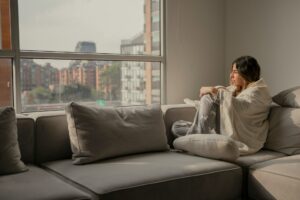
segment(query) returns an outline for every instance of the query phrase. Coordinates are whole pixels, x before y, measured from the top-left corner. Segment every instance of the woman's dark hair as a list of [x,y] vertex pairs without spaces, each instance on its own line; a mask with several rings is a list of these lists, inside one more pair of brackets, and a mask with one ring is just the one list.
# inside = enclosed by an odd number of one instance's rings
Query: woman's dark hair
[[260,79],[260,67],[257,61],[254,57],[248,56],[242,56],[233,61],[232,66],[235,64],[238,72],[246,81],[250,82],[254,82]]

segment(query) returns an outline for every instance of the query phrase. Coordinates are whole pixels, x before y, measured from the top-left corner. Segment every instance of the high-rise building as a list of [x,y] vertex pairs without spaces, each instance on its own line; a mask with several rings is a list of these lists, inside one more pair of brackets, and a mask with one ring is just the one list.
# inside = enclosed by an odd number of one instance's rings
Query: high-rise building
[[[134,104],[136,105],[141,104],[145,104],[145,80],[144,75],[145,69],[144,62],[138,62],[126,61],[128,62],[123,61],[121,68],[121,80],[122,84],[121,89],[122,100],[122,104]],[[131,39],[121,41],[121,54],[144,54],[144,33],[140,33]]]
[[[96,86],[96,74],[95,76],[97,63],[96,61],[89,61],[75,60],[70,62],[69,67],[69,73],[68,78],[67,78],[69,83],[75,83],[83,85],[88,86],[91,88],[95,88]],[[88,41],[81,41],[79,42],[78,42],[75,48],[75,52],[87,53],[96,53],[96,45],[94,42]]]
[[[160,88],[161,90],[160,81],[160,64],[153,62],[122,62],[121,74],[122,78],[122,104],[147,104],[160,103]],[[121,54],[131,54],[136,55],[140,54],[147,55],[160,55],[160,0],[144,0],[144,17],[145,21],[143,33],[139,34],[128,40],[122,40],[121,45]]]
[[93,53],[97,52],[96,51],[96,46],[95,42],[87,41],[82,41],[78,42],[75,48],[75,52]]
[[[144,27],[145,47],[145,55],[159,55],[160,49],[160,14],[159,9],[160,11],[160,0],[145,0],[145,23]],[[160,63],[155,63],[147,62],[145,65],[146,90],[146,104],[160,103],[160,96],[161,86],[160,79],[161,81],[160,72]]]
[[0,59],[0,107],[3,106],[12,106],[12,65],[12,61],[9,59]]
[[[13,101],[12,88],[12,61],[11,59],[1,58],[0,61],[0,106],[8,106],[8,105],[12,106]],[[3,0],[1,1],[0,10],[0,49],[10,49],[11,47],[10,20],[10,1],[8,0]]]

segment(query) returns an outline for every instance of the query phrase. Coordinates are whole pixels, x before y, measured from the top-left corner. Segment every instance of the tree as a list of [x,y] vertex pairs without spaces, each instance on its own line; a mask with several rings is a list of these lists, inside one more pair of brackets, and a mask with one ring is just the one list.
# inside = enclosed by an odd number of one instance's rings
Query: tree
[[35,101],[35,103],[49,103],[49,102],[51,98],[51,91],[48,89],[40,86],[35,88],[34,88],[31,92],[34,97]]
[[109,67],[104,70],[101,75],[101,89],[103,93],[104,91],[105,97],[105,99],[110,100],[118,100],[120,99],[121,87],[121,63],[119,62],[113,62],[113,64]]
[[79,84],[71,84],[73,85],[68,85],[64,87],[63,93],[61,95],[61,99],[65,102],[74,101],[78,101],[78,100],[82,101],[85,100],[89,100],[92,98],[91,89],[87,86]]

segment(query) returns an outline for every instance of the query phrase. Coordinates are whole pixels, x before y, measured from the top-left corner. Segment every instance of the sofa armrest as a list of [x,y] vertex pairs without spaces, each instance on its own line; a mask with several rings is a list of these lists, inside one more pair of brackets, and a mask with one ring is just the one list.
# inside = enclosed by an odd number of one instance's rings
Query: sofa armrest
[[195,113],[196,113],[196,108],[193,106],[186,104],[175,104],[171,105],[163,105],[161,106],[164,116],[164,120],[166,128],[166,133],[168,140],[168,145],[169,143],[170,147],[173,147],[173,140],[175,139],[171,131],[172,124],[176,121],[180,120],[193,121]]

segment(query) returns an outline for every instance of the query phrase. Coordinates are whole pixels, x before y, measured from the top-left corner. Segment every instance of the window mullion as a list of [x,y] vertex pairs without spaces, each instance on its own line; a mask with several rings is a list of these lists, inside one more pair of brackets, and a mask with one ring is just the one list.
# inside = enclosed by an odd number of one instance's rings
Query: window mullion
[[99,60],[120,61],[133,61],[154,62],[161,62],[163,61],[163,57],[159,56],[154,56],[134,55],[127,55],[107,54],[92,54],[82,53],[62,52],[49,52],[43,51],[45,52],[38,51],[40,52],[34,51],[21,51],[20,53],[20,57],[22,58],[49,59],[57,59],[78,60]]
[[13,73],[14,79],[13,77],[14,82],[13,86],[14,90],[14,106],[16,110],[17,113],[21,112],[21,89],[20,68],[20,53],[19,32],[19,28],[18,7],[18,0],[12,0],[10,1],[11,17],[11,28],[12,46],[12,50],[14,55],[13,58]]

